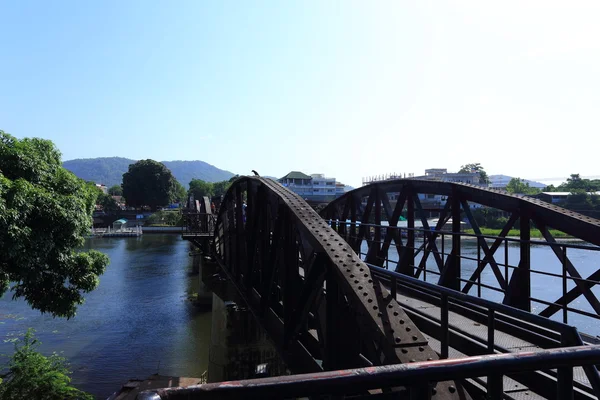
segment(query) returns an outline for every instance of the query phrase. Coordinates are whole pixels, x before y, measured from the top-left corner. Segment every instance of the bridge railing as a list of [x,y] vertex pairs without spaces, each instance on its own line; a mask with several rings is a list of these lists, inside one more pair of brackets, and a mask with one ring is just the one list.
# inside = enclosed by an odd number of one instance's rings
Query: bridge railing
[[[439,318],[427,314],[427,318],[438,323],[442,334],[440,342],[440,351],[442,360],[449,357],[450,342],[450,315],[451,311],[464,316],[483,325],[487,326],[487,335],[485,343],[477,343],[480,338],[464,331],[459,333],[472,336],[470,341],[460,346],[463,353],[470,355],[485,353],[510,352],[510,349],[503,348],[497,341],[498,331],[509,332],[514,337],[527,340],[529,344],[547,348],[573,346],[582,346],[584,342],[575,327],[499,303],[473,296],[378,267],[367,263],[373,275],[388,285],[392,296],[403,293],[415,298],[423,299],[427,304],[432,304],[439,307]],[[585,366],[584,370],[588,381],[593,388],[595,393],[600,394],[600,376],[595,366]],[[414,320],[418,319],[419,310],[404,303],[405,308]],[[430,332],[424,331],[431,334],[433,329],[429,328]]]
[[183,222],[182,227],[182,234],[187,235],[213,235],[216,221],[216,215],[209,213],[205,213],[193,211],[186,211],[182,213]]
[[459,359],[431,361],[322,372],[318,373],[204,384],[185,388],[173,388],[145,391],[138,395],[137,400],[182,399],[237,399],[260,398],[279,399],[315,396],[319,397],[330,396],[341,399],[345,395],[352,395],[353,400],[373,396],[366,391],[379,391],[389,388],[404,388],[406,396],[400,398],[421,399],[430,399],[436,392],[436,382],[447,380],[460,380],[478,377],[487,377],[486,399],[499,400],[504,399],[503,376],[510,374],[553,369],[558,370],[556,399],[565,400],[574,399],[573,370],[574,366],[593,366],[600,358],[600,346],[578,346],[580,347],[559,348],[537,352],[526,352],[478,356]]
[[[596,321],[600,315],[599,287],[600,275],[600,221],[534,198],[466,184],[437,181],[406,179],[381,182],[355,189],[329,204],[320,213],[366,262],[380,266],[396,262],[396,270],[403,274],[433,281],[443,286],[468,293],[477,291],[479,295],[527,311],[576,324],[584,331],[600,335],[600,325]],[[425,201],[432,197],[444,198],[444,208],[433,211],[425,208]],[[485,225],[489,225],[493,214],[493,225],[501,228],[488,237]],[[566,236],[581,241],[581,245],[562,242],[559,237]],[[534,231],[541,239],[533,239]],[[463,231],[470,227],[470,234]]]
[[[533,282],[529,288],[521,288],[530,307],[528,311],[580,326],[590,328],[589,334],[600,334],[600,315],[597,311],[594,286],[600,284],[600,247],[582,242],[565,241],[551,242],[536,240],[522,240],[518,238],[475,234],[442,230],[400,227],[365,223],[355,223],[336,220],[326,220],[334,228],[346,225],[350,240],[355,240],[360,226],[372,230],[379,229],[383,238],[388,230],[395,230],[399,238],[407,238],[411,232],[414,237],[414,245],[405,242],[401,250],[391,245],[386,252],[379,252],[371,261],[386,269],[399,271],[427,282],[439,283],[444,272],[440,265],[447,265],[449,260],[461,259],[462,269],[456,279],[460,284],[459,291],[505,303],[508,296],[520,288],[510,288],[507,284],[515,272],[528,275],[526,281]],[[587,279],[574,272],[577,261],[583,260],[586,256],[599,261]],[[535,250],[531,265],[527,269],[521,268],[520,249],[523,244]],[[370,245],[384,246],[387,241],[373,239],[369,241],[364,241],[357,252],[364,260],[368,258]],[[461,253],[453,252],[452,243],[455,237],[464,245]],[[535,253],[556,254],[539,263],[535,263]],[[403,253],[413,253],[412,263],[403,263]],[[483,240],[491,250],[487,255],[480,244]],[[493,263],[494,268],[486,273],[482,273],[483,268]],[[573,301],[579,297],[584,297],[587,301]],[[579,266],[579,270],[591,269]],[[551,301],[553,294],[556,299]]]

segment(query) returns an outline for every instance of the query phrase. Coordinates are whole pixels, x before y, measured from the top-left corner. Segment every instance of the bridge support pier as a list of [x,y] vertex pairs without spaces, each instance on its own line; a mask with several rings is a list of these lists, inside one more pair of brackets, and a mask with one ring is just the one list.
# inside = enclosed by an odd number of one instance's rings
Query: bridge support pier
[[239,306],[235,302],[222,300],[215,293],[213,297],[211,343],[209,355],[208,382],[214,382],[247,379],[256,377],[256,368],[262,364],[268,364],[269,374],[273,376],[285,375],[287,371],[285,366],[272,343],[268,339],[266,333],[256,321],[250,311]]
[[192,256],[192,272],[198,274],[199,283],[197,297],[197,305],[205,307],[210,307],[213,301],[213,294],[209,287],[204,283],[203,278],[205,274],[204,267],[203,269],[204,264],[203,260],[205,256],[201,253],[194,253]]

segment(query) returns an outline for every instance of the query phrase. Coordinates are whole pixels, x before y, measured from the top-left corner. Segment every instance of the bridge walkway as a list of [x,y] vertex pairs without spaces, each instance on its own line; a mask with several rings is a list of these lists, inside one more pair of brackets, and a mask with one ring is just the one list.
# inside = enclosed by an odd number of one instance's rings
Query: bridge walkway
[[[473,297],[454,293],[448,297],[446,289],[367,264],[371,269],[372,274],[386,283],[386,287],[391,293],[395,284],[395,293],[391,294],[417,326],[428,341],[430,347],[444,358],[459,359],[478,355],[512,353],[534,353],[567,345],[598,345],[598,340],[593,343],[584,342],[574,328],[542,317],[496,303],[481,299],[474,300],[479,304],[473,304]],[[553,397],[553,388],[546,383],[557,380],[557,369],[512,376],[503,376],[504,399],[545,399]],[[593,398],[594,388],[583,367],[573,367],[573,384],[576,394],[575,398]],[[487,377],[470,378],[471,385],[478,386],[482,389],[487,386]]]
[[[449,312],[449,329],[451,335],[460,335],[465,340],[471,340],[482,349],[486,347],[487,339],[487,326],[455,312]],[[494,350],[495,354],[505,353],[534,352],[545,350],[542,346],[537,345],[512,334],[496,328]],[[428,318],[439,323],[441,318],[441,310],[436,306],[405,294],[398,294],[396,298],[410,317],[414,320]],[[529,387],[505,375],[503,379],[504,392],[507,398],[516,400],[523,399],[545,399],[545,397],[539,396]],[[582,367],[574,367],[574,386],[579,386],[585,391],[591,391],[592,387]],[[442,349],[442,343],[433,336],[422,330],[431,347],[440,355]],[[455,359],[465,358],[469,356],[466,352],[462,352],[454,347],[449,347],[448,358]],[[486,376],[474,380],[485,388],[487,380]],[[485,351],[479,354],[486,354]]]

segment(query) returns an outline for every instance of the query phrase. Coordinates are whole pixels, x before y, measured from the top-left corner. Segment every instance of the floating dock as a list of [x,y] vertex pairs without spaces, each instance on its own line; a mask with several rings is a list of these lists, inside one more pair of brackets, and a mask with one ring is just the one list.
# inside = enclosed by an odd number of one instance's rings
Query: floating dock
[[137,237],[143,235],[142,226],[137,226],[132,228],[123,228],[115,230],[111,230],[110,228],[92,228],[91,232],[90,237]]

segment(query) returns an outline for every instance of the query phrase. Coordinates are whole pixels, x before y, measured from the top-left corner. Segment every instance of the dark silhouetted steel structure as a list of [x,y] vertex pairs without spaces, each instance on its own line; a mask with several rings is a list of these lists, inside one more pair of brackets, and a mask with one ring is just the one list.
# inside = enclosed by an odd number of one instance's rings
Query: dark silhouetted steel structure
[[[373,184],[353,191],[331,203],[318,215],[303,199],[272,180],[258,177],[242,177],[235,181],[223,199],[214,226],[213,256],[268,334],[293,374],[309,373],[331,386],[321,393],[361,395],[376,394],[367,390],[379,388],[383,397],[451,399],[501,398],[506,383],[522,384],[546,398],[585,398],[600,393],[600,380],[596,367],[597,347],[578,353],[565,348],[538,356],[515,353],[497,338],[502,333],[528,343],[539,351],[585,345],[576,328],[545,318],[559,312],[583,311],[568,306],[576,297],[585,296],[596,312],[589,317],[599,316],[600,306],[591,289],[599,275],[598,271],[584,280],[567,256],[568,245],[596,251],[596,247],[557,243],[548,228],[555,228],[598,246],[600,242],[600,222],[536,200],[462,184],[407,179]],[[564,267],[558,277],[563,283],[563,296],[538,315],[531,314],[531,302],[541,300],[531,297],[531,267],[530,249],[533,244],[528,227],[537,227]],[[246,393],[271,395],[273,384],[285,389],[306,381],[305,376],[262,379],[266,385],[242,383],[179,390],[181,394],[210,398],[217,393],[239,399],[240,392],[232,387],[254,388]],[[470,211],[474,203],[502,210],[511,216],[498,237],[484,237]],[[430,227],[417,194],[441,194],[447,199],[436,227]],[[469,258],[461,253],[461,243],[467,237],[477,243],[476,271],[465,280],[460,263]],[[185,238],[209,232],[210,222],[197,224],[207,215],[199,208],[186,216]],[[520,261],[515,267],[494,257],[496,252],[512,241],[519,244]],[[468,295],[476,287],[478,296],[486,286],[503,294],[503,305]],[[461,357],[512,352],[510,356],[481,359],[482,364],[472,364],[475,360],[436,361],[454,357]],[[356,387],[341,387],[354,381],[344,375],[319,372],[365,367],[356,374]],[[498,285],[482,284],[481,273],[489,265]],[[521,227],[521,238],[511,239],[506,236],[517,220]],[[469,221],[475,233],[469,236],[460,230],[463,217]],[[465,319],[485,328],[483,333],[460,326]],[[177,389],[159,392],[161,398],[180,398]],[[308,385],[296,395],[320,393],[318,387]],[[573,379],[574,366],[586,366],[581,370],[584,381]],[[438,274],[437,285],[423,281],[426,274]],[[366,374],[374,377],[369,386],[357,383]],[[409,384],[416,370],[422,370],[423,378]],[[498,369],[502,362],[493,360],[511,360],[504,373]],[[391,370],[398,371],[396,384],[389,380]],[[397,225],[403,213],[407,219],[405,228]],[[575,288],[567,290],[567,280],[575,281]],[[436,269],[427,268],[430,256]],[[443,230],[450,218],[451,230]],[[470,369],[469,365],[479,365],[481,369]],[[414,227],[418,219],[423,228]],[[558,369],[550,372],[554,361]]]
[[[425,272],[438,274],[440,285],[467,293],[479,286],[482,272],[487,266],[492,269],[497,284],[487,288],[504,293],[503,303],[531,312],[531,300],[547,306],[539,315],[550,317],[561,310],[568,311],[587,315],[585,311],[567,306],[582,295],[588,301],[594,311],[591,317],[600,316],[600,303],[591,288],[600,282],[600,268],[584,279],[566,254],[568,248],[582,248],[592,251],[600,251],[600,221],[532,198],[460,183],[406,179],[375,183],[350,192],[328,205],[320,214],[331,222],[341,236],[351,245],[355,252],[360,253],[363,242],[368,243],[364,261],[383,267],[389,260],[389,251],[395,251],[399,256],[395,270],[409,276],[422,277]],[[550,247],[562,265],[563,274],[553,274],[563,281],[564,294],[553,302],[531,297],[531,274],[548,274],[544,271],[531,270],[531,245],[544,245]],[[510,216],[498,237],[483,236],[472,211],[474,203],[503,211]],[[418,194],[442,195],[447,199],[436,226],[430,228]],[[466,280],[461,274],[461,261],[467,258],[460,255],[464,238],[471,238],[477,242],[477,268]],[[551,227],[596,246],[581,246],[558,243],[551,233]],[[506,254],[502,263],[502,254],[496,254],[504,247],[506,253],[510,244],[518,244],[520,253],[518,265],[509,265]],[[475,232],[471,235],[461,233],[460,221],[465,217]],[[520,239],[507,238],[507,234],[518,220],[520,227]],[[541,231],[544,241],[531,240],[529,228],[534,226]],[[396,227],[403,211],[407,219],[407,226],[403,228]],[[434,258],[437,270],[427,270],[427,262],[430,257]],[[448,253],[443,248],[445,238],[451,238],[451,247]],[[450,232],[441,230],[450,219]],[[566,291],[567,281],[574,283],[574,287]],[[415,228],[415,221],[421,221],[422,229]],[[425,239],[416,244],[417,235]],[[394,205],[389,197],[397,198]],[[387,221],[387,226],[382,226],[382,221]]]

